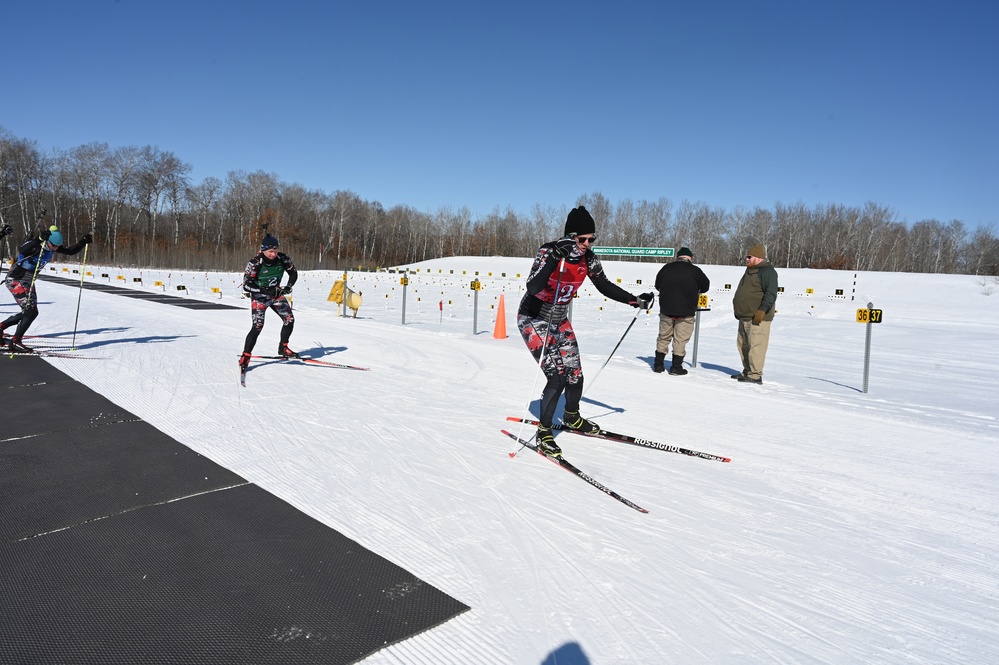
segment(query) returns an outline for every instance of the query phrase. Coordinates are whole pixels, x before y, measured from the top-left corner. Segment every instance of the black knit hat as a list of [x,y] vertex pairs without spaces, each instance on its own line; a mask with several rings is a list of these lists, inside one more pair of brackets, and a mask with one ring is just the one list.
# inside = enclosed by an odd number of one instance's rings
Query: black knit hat
[[689,248],[685,247],[681,247],[677,254],[677,257],[681,257],[685,256],[693,258],[692,252]]
[[279,248],[279,243],[277,238],[267,233],[261,243],[261,251],[264,251],[268,249]]
[[591,215],[582,205],[571,210],[568,214],[565,226],[565,235],[568,236],[572,234],[581,235],[595,233],[595,223]]

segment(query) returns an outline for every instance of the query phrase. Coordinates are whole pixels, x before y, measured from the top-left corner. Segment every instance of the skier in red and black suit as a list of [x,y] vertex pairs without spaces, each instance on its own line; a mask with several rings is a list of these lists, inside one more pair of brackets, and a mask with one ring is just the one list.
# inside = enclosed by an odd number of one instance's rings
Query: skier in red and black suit
[[542,394],[537,443],[544,452],[552,456],[562,455],[552,435],[553,420],[559,397],[565,392],[563,426],[585,432],[598,432],[599,426],[579,415],[579,404],[583,391],[583,378],[578,345],[568,314],[569,304],[588,276],[600,293],[615,301],[646,309],[650,308],[653,298],[651,293],[634,296],[610,281],[605,274],[602,264],[591,248],[595,241],[595,222],[587,210],[582,206],[569,211],[565,225],[565,237],[542,245],[537,252],[527,283],[527,289],[518,309],[517,325],[529,349],[548,380]]
[[[284,296],[290,293],[297,280],[298,273],[290,257],[278,251],[279,245],[277,238],[267,234],[261,244],[260,252],[248,262],[244,273],[243,288],[251,297],[252,326],[245,339],[243,352],[239,362],[240,367],[245,370],[249,363],[252,351],[264,324],[265,315],[268,308],[273,310],[283,319],[278,355],[291,358],[299,356],[289,348],[288,343],[294,327],[294,318],[291,305]],[[286,272],[288,276],[288,283],[282,288],[281,281]]]
[[30,238],[19,247],[17,256],[5,279],[5,284],[19,306],[22,310],[0,323],[0,347],[6,342],[3,331],[17,323],[16,329],[9,342],[9,351],[29,352],[33,350],[23,344],[22,338],[38,315],[37,296],[35,285],[37,275],[49,262],[55,253],[70,255],[78,254],[87,244],[92,243],[92,236],[88,234],[82,236],[79,242],[71,247],[62,246],[63,236],[54,226]]

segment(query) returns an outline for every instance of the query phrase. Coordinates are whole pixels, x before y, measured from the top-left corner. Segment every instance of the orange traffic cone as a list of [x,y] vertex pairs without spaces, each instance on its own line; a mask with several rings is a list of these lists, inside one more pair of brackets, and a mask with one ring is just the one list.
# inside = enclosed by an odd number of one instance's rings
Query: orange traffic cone
[[496,320],[494,330],[494,338],[499,339],[505,339],[507,336],[506,331],[504,294],[501,293],[497,310]]

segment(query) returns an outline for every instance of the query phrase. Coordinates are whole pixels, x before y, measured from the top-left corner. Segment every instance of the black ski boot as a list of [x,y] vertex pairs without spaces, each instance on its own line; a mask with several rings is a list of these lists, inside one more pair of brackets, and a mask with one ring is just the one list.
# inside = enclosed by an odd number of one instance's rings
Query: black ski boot
[[245,371],[248,367],[252,355],[248,352],[243,352],[239,360],[239,365],[240,369]]
[[600,427],[595,423],[581,417],[579,412],[575,412],[565,411],[563,417],[563,425],[569,429],[575,430],[584,433],[595,433],[600,431]]
[[669,370],[669,375],[684,375],[688,374],[688,370],[685,369],[682,365],[684,356],[678,356],[674,354],[672,357],[672,364]]
[[539,425],[537,429],[536,442],[539,450],[544,454],[550,457],[561,457],[562,451],[555,441],[551,427],[547,427],[543,425]]
[[665,371],[665,367],[664,363],[665,357],[665,353],[656,352],[654,361],[653,370],[656,373],[661,373]]
[[22,338],[18,337],[11,337],[8,348],[9,352],[26,353],[34,353],[34,349],[27,346],[22,343]]
[[295,352],[290,349],[287,342],[279,344],[278,355],[284,358],[299,358],[300,356]]

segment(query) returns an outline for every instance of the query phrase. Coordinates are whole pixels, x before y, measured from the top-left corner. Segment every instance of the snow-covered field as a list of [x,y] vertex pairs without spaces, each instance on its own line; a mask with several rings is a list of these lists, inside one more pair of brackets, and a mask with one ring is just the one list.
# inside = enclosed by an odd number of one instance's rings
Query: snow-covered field
[[[75,353],[102,359],[49,359],[54,365],[181,441],[468,604],[472,610],[433,630],[372,655],[368,663],[999,663],[999,405],[994,381],[999,367],[999,295],[978,277],[779,269],[782,287],[762,387],[735,383],[728,375],[739,370],[730,300],[742,266],[702,266],[712,281],[710,311],[701,315],[696,367],[684,378],[651,372],[658,318],[641,314],[604,371],[596,374],[636,313],[589,290],[573,306],[588,382],[582,412],[606,428],[732,458],[727,464],[564,434],[558,437],[568,459],[598,480],[651,512],[635,512],[527,450],[511,459],[514,443],[500,433],[507,415],[527,415],[543,384],[514,324],[530,258],[439,259],[411,266],[403,326],[401,274],[350,272],[347,285],[364,296],[357,318],[341,317],[327,297],[340,272],[303,272],[295,289],[296,327],[291,346],[304,355],[372,368],[369,373],[257,360],[240,388],[236,363],[249,324],[248,301],[239,298],[239,274],[159,272],[88,266],[95,281],[240,305],[241,311],[197,311],[84,290]],[[72,334],[79,290],[43,281],[34,335]],[[634,293],[650,290],[658,265],[607,261],[608,274]],[[869,392],[863,393],[865,326],[855,321],[856,310],[870,302],[884,311],[884,323],[873,326]],[[275,352],[280,320],[270,312],[256,352]],[[494,339],[495,308],[503,294],[507,338]],[[0,317],[17,311],[5,289],[0,296]],[[470,281],[479,278],[477,334]]]

